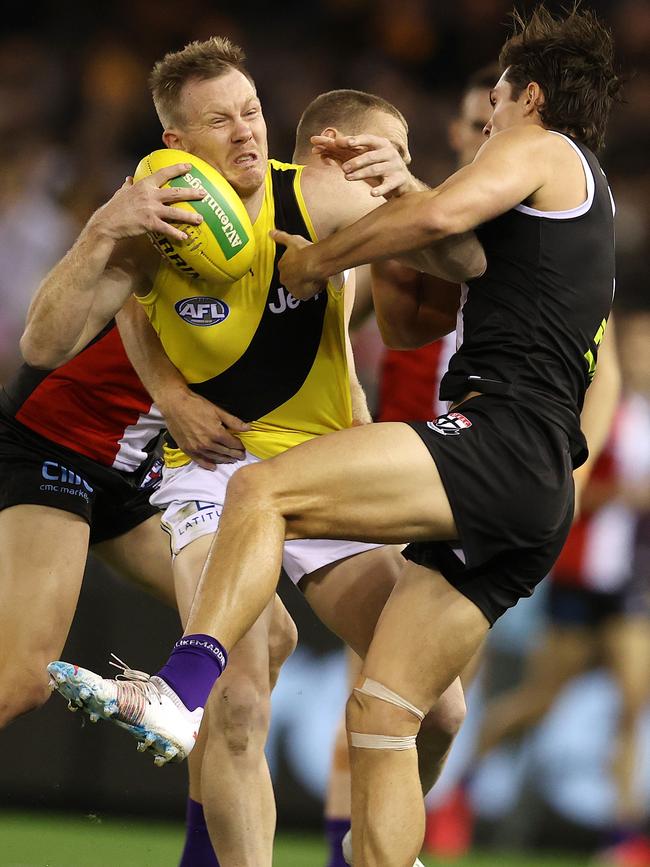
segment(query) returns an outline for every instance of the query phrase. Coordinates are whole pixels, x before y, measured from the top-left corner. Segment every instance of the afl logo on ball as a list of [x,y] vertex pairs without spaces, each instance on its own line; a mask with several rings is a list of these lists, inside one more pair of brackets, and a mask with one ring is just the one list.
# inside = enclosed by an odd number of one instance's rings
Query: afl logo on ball
[[230,311],[226,303],[218,299],[207,296],[199,296],[180,300],[175,305],[175,309],[180,318],[191,325],[200,326],[210,326],[221,323],[228,317]]
[[459,412],[452,412],[445,415],[442,415],[435,420],[427,422],[427,426],[438,433],[445,436],[458,436],[463,430],[472,426],[472,422]]

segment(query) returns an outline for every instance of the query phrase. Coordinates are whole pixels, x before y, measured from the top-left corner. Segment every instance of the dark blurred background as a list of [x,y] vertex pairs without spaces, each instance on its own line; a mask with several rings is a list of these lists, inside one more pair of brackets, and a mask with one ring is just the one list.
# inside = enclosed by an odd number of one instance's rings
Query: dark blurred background
[[[227,4],[205,0],[123,0],[94,4],[69,0],[65,3],[16,4],[3,13],[0,65],[0,381],[18,364],[18,343],[28,302],[40,279],[64,253],[91,212],[111,195],[144,154],[160,146],[160,130],[145,82],[151,65],[166,52],[214,34],[228,35],[245,48],[267,117],[271,156],[290,160],[296,123],[304,107],[318,93],[342,86],[376,92],[397,105],[409,120],[414,173],[433,185],[454,169],[446,131],[468,75],[495,59],[506,34],[510,0],[399,0],[313,0],[309,2]],[[571,686],[576,691],[555,727],[487,762],[474,786],[474,805],[485,826],[484,838],[519,835],[519,841],[577,842],[590,838],[608,822],[607,738],[585,747],[594,717],[605,726],[615,712],[616,699],[606,675],[593,672]],[[133,746],[110,726],[91,727],[68,717],[60,700],[4,731],[0,783],[0,803],[6,806],[71,807],[87,812],[130,811],[181,816],[186,772],[178,766],[159,771],[134,754]],[[619,64],[627,79],[626,100],[613,114],[603,163],[617,202],[618,264],[617,308],[623,322],[650,308],[648,288],[650,213],[650,4],[645,0],[593,0],[587,3],[607,20],[615,33]],[[277,690],[270,754],[276,779],[281,823],[317,823],[335,723],[345,697],[343,656],[335,641],[312,619],[294,592],[289,594],[301,631],[301,647],[288,665]],[[109,650],[142,667],[153,666],[178,630],[176,617],[91,563],[79,610],[65,656],[105,672]],[[478,715],[483,694],[516,682],[522,656],[543,624],[539,598],[508,615],[492,637],[494,665],[472,699]],[[373,324],[367,324],[358,341],[362,377],[373,395],[379,346]],[[472,756],[472,718],[441,788],[450,789],[463,775]],[[650,721],[644,720],[644,793],[650,793]],[[648,341],[635,343],[639,364],[647,367]],[[562,790],[570,771],[576,774],[571,793]]]

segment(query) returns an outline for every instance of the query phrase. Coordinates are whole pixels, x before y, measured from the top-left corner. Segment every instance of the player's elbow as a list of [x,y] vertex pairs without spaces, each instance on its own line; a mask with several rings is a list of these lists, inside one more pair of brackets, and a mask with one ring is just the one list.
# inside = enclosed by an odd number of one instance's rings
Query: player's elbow
[[23,359],[29,366],[40,369],[49,370],[54,369],[64,363],[67,359],[64,353],[59,352],[53,342],[45,342],[35,337],[29,327],[23,333],[19,343],[21,354]]
[[487,260],[483,248],[474,238],[470,241],[463,241],[454,246],[450,244],[450,251],[447,257],[446,266],[446,278],[451,282],[463,283],[481,276],[485,273],[487,266]]
[[416,339],[412,334],[398,334],[392,333],[389,335],[382,335],[382,339],[386,347],[393,350],[410,350],[420,348],[423,344],[420,339]]
[[420,213],[421,229],[427,236],[429,241],[432,243],[457,234],[465,230],[464,228],[459,228],[459,220],[439,206],[435,198]]
[[456,317],[436,311],[433,315],[426,311],[422,315],[407,322],[379,322],[380,333],[386,348],[398,350],[411,350],[420,348],[444,337],[456,329]]
[[483,249],[479,244],[479,248],[474,251],[471,258],[465,266],[464,264],[465,276],[462,281],[463,282],[481,277],[485,272],[487,268],[487,259]]
[[380,333],[384,344],[387,348],[395,350],[409,350],[419,348],[429,341],[423,340],[417,329],[404,324],[394,323],[390,325],[380,324]]

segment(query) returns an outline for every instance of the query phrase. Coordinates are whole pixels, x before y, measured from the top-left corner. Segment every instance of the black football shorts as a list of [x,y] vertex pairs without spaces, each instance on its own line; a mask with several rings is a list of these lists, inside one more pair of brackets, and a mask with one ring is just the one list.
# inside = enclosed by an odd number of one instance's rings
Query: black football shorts
[[148,503],[154,483],[160,477],[161,461],[153,455],[150,465],[135,475],[106,466],[44,438],[12,419],[0,418],[0,510],[23,504],[40,505],[63,510],[81,516],[90,526],[90,544],[108,540],[127,532],[159,511]]
[[562,548],[571,524],[574,506],[572,463],[567,435],[560,427],[537,416],[532,408],[512,398],[498,395],[480,395],[466,401],[454,410],[432,421],[410,423],[428,448],[437,466],[451,506],[459,536],[457,542],[420,542],[409,545],[403,553],[407,559],[438,571],[454,586],[477,605],[491,624],[522,597],[531,595],[538,582],[549,573]]

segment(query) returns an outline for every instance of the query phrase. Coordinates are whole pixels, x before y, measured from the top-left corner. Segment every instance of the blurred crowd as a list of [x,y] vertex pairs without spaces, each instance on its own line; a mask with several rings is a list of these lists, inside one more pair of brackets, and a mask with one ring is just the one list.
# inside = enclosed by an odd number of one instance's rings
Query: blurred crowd
[[[343,86],[375,92],[397,105],[409,121],[414,173],[432,185],[441,180],[455,167],[447,132],[465,81],[476,69],[494,61],[505,35],[511,0],[400,0],[319,0],[273,4],[251,0],[244,7],[207,0],[157,0],[115,0],[110,4],[92,4],[71,0],[65,4],[43,4],[7,13],[0,42],[0,158],[3,180],[0,190],[0,382],[18,363],[18,342],[29,300],[40,279],[68,248],[89,214],[111,195],[144,154],[160,146],[160,129],[146,85],[151,64],[167,51],[216,33],[229,36],[246,48],[249,66],[258,86],[268,124],[271,156],[291,158],[296,123],[303,109],[317,93]],[[645,0],[589,0],[614,30],[620,67],[626,79],[625,102],[614,110],[603,161],[617,204],[617,310],[626,399],[650,401],[650,112],[650,4]],[[647,592],[649,560],[648,526],[650,469],[632,450],[624,473],[597,506],[619,502],[647,518],[633,570]],[[372,395],[380,349],[372,325],[366,325],[359,346],[362,374]],[[623,817],[646,818],[646,805],[625,805]],[[643,682],[635,699],[641,707],[647,699]],[[514,640],[509,649],[520,655],[522,642]],[[481,736],[486,741],[498,739],[494,731]]]

